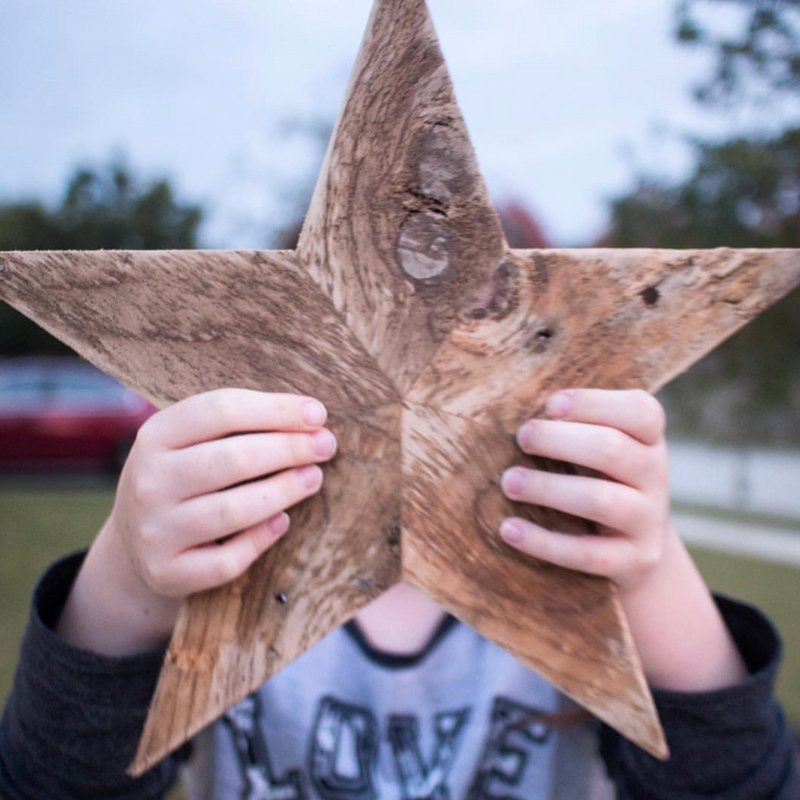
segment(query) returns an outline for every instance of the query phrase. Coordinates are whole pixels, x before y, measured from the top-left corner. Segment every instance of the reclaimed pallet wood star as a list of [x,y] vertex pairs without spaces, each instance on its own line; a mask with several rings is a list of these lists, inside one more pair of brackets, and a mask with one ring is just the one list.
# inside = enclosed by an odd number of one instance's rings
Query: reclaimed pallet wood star
[[132,771],[137,775],[169,753],[397,581],[406,580],[548,679],[575,700],[658,758],[667,756],[667,746],[612,583],[537,562],[506,546],[496,534],[500,520],[510,513],[574,533],[592,533],[590,524],[546,509],[513,504],[498,489],[503,468],[528,461],[514,445],[514,432],[527,417],[540,414],[549,393],[571,385],[656,390],[800,282],[800,259],[795,251],[513,250],[508,247],[482,180],[424,0],[377,0],[296,251],[10,252],[0,254],[0,296],[117,378],[161,407],[197,392],[228,386],[314,395],[325,402],[340,445],[321,494],[293,510],[293,530],[233,584],[191,598],[184,604],[162,671]]

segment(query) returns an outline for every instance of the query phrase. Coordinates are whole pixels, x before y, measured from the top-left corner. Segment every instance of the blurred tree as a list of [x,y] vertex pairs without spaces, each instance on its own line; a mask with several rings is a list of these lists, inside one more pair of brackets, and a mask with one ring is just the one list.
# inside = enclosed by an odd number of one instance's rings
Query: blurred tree
[[[728,104],[748,98],[762,100],[784,93],[796,95],[800,90],[800,0],[680,0],[676,8],[675,37],[680,43],[708,48],[715,54],[715,67],[712,77],[695,88],[695,97],[702,102],[712,104]],[[714,30],[714,11],[733,12],[738,18],[735,32],[721,33]]]
[[612,231],[606,238],[606,244],[623,247],[642,246],[686,248],[723,246],[738,247],[800,247],[800,129],[790,129],[775,137],[746,138],[740,137],[721,143],[696,141],[694,145],[696,158],[694,170],[685,181],[671,184],[646,175],[637,178],[631,191],[611,201]]
[[[646,176],[639,177],[630,192],[613,200],[611,232],[598,244],[619,247],[800,247],[800,130],[793,129],[773,138],[747,139],[739,138],[719,144],[697,142],[697,165],[686,181],[672,184]],[[800,291],[793,292],[661,392],[674,430],[679,433],[724,441],[800,444]]]
[[[35,201],[0,204],[0,250],[93,249],[189,249],[197,247],[197,231],[203,214],[198,206],[179,205],[167,180],[158,180],[140,188],[126,166],[115,161],[99,169],[77,169],[69,179],[61,203],[53,209]],[[0,356],[40,353],[57,353],[70,352],[66,346],[10,307],[0,301]]]
[[[645,174],[637,175],[630,190],[611,201],[611,229],[599,244],[620,247],[800,247],[800,128],[792,127],[777,135],[740,136],[724,142],[692,141],[696,165],[686,180],[674,183]],[[794,292],[661,392],[673,426],[679,433],[726,441],[800,444],[800,291]],[[692,16],[698,5],[708,5],[712,0],[680,0],[676,36],[686,42],[705,44],[716,48],[718,60],[715,74],[698,95],[700,102],[745,102],[752,99],[751,88],[796,93],[800,88],[800,0],[714,0],[720,6],[738,6],[746,23],[739,39],[718,36]]]

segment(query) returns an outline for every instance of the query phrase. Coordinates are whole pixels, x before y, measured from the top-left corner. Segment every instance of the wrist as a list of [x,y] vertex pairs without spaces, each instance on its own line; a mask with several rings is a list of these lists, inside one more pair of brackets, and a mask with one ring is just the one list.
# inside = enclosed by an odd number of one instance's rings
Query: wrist
[[651,685],[674,691],[693,692],[709,691],[736,684],[746,676],[747,669],[703,579],[677,534],[670,528],[665,541],[662,557],[644,580],[619,592],[619,597],[639,652],[645,673]]
[[137,576],[126,550],[121,546],[110,519],[103,527],[91,548],[76,578],[55,629],[60,636],[73,645],[109,656],[123,656],[145,651],[165,644],[170,638],[181,603],[180,599],[164,598],[153,594]]

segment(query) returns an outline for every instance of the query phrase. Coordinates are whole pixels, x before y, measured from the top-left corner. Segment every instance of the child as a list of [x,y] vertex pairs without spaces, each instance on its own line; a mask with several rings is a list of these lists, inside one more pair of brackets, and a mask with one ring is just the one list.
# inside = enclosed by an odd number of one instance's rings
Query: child
[[397,585],[231,710],[184,749],[136,781],[125,776],[182,598],[236,578],[281,536],[290,535],[287,509],[321,489],[324,464],[337,449],[321,402],[305,397],[223,389],[189,398],[156,414],[142,428],[119,481],[114,508],[87,555],[72,556],[54,565],[38,585],[15,684],[0,729],[0,794],[6,798],[163,798],[182,759],[191,798],[338,798],[520,798],[580,798],[590,796],[590,765],[598,745],[620,798],[799,798],[800,780],[790,735],[771,691],[780,650],[776,632],[758,611],[726,598],[713,599],[669,523],[664,414],[655,399],[640,391],[566,390],[548,399],[548,419],[530,420],[519,429],[518,442],[524,452],[577,463],[607,477],[593,478],[510,468],[502,477],[503,492],[518,501],[545,505],[596,521],[603,537],[578,537],[540,529],[520,519],[504,520],[498,533],[510,546],[556,564],[614,579],[663,720],[673,759],[661,764],[604,726],[565,723],[564,703],[552,687],[406,584]]

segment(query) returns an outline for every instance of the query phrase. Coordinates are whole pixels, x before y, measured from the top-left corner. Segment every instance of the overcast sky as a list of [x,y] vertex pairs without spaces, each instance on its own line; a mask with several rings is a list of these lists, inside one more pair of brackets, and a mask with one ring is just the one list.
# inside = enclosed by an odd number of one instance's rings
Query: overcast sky
[[[209,213],[203,243],[215,247],[261,247],[288,207],[284,195],[308,180],[313,148],[301,137],[282,137],[280,122],[288,118],[335,117],[369,12],[372,0],[0,0],[0,200],[34,195],[55,199],[74,164],[106,162],[112,153],[122,153],[138,174],[173,178],[181,198],[202,203]],[[494,199],[519,196],[535,210],[555,244],[586,244],[603,229],[607,198],[627,185],[636,164],[676,175],[688,167],[687,152],[673,141],[683,131],[718,133],[753,120],[721,119],[695,107],[688,87],[706,73],[707,59],[671,43],[671,0],[432,0],[429,4],[481,167]]]

